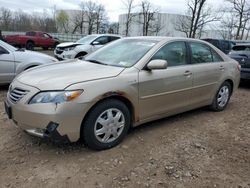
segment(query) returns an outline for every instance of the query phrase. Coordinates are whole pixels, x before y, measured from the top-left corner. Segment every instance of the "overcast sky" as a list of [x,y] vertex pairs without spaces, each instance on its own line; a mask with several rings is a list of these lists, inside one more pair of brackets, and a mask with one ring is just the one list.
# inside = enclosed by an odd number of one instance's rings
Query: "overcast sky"
[[[44,10],[42,9],[47,9],[52,11],[52,7],[55,5],[57,10],[58,9],[79,9],[79,5],[82,0],[0,0],[0,7],[3,7],[8,8],[14,10],[22,10],[26,12],[31,12],[31,13],[39,11],[40,12]],[[151,2],[158,8],[160,9],[160,12],[173,13],[177,13],[184,14],[186,10],[186,6],[187,0],[148,0]],[[125,13],[125,8],[124,10],[122,0],[93,0],[91,1],[96,2],[104,4],[106,9],[108,13],[108,15],[111,21],[118,21],[118,18],[119,14]],[[208,0],[208,4],[216,9],[217,8],[223,4],[223,0]],[[139,4],[140,0],[135,0],[135,4]]]

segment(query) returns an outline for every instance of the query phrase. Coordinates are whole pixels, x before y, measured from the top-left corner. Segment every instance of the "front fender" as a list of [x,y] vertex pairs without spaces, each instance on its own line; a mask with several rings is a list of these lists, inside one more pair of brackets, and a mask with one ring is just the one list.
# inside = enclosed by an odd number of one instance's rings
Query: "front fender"
[[26,70],[30,68],[38,66],[43,64],[39,63],[30,63],[23,65],[22,63],[18,63],[20,64],[17,64],[16,69],[16,75],[17,75]]

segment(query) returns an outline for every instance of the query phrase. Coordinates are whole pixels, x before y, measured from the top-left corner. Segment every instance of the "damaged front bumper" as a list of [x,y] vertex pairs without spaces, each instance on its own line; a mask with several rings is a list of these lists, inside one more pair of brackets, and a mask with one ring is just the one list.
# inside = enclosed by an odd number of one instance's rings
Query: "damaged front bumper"
[[65,143],[70,143],[70,141],[67,135],[62,135],[58,132],[57,127],[58,129],[59,124],[52,122],[51,122],[47,125],[46,129],[38,129],[40,128],[29,129],[25,130],[25,132],[31,135],[45,139],[55,143],[62,143],[67,144]]

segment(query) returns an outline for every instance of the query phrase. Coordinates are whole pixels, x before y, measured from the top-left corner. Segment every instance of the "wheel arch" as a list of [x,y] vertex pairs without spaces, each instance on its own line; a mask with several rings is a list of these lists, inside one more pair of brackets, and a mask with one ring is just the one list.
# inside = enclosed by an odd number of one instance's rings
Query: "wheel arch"
[[227,82],[230,84],[231,88],[231,94],[232,94],[235,88],[234,87],[234,83],[232,79],[229,78],[227,79],[222,83]]
[[28,39],[26,42],[26,44],[30,42],[32,42],[34,45],[35,43],[32,39]]
[[33,68],[37,66],[39,66],[39,64],[32,64],[34,65],[29,65],[24,68],[24,70],[29,70],[27,69]]
[[102,98],[96,102],[89,108],[82,121],[81,125],[80,134],[80,138],[82,138],[84,123],[86,120],[88,116],[94,108],[95,107],[99,104],[107,100],[115,99],[120,101],[126,105],[130,113],[131,117],[131,123],[130,127],[132,127],[134,122],[135,122],[135,108],[132,102],[126,97],[118,93],[113,93],[111,94],[104,94]]
[[81,55],[85,55],[89,54],[85,51],[79,51],[81,52],[77,52],[77,55],[76,53],[75,58],[79,57]]

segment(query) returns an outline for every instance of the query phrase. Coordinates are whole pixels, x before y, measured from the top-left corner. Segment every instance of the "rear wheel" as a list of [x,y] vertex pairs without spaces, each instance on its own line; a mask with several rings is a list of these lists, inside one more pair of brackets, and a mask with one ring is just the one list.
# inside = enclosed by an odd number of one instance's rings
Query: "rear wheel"
[[28,41],[26,44],[26,49],[29,50],[34,50],[34,43],[32,41]]
[[227,81],[223,83],[219,89],[214,99],[212,104],[210,105],[210,109],[214,110],[215,111],[221,111],[225,109],[230,99],[232,91],[232,88],[229,82],[228,83]]
[[88,115],[86,120],[83,125],[82,132],[83,139],[85,143],[89,148],[98,150],[107,149],[115,146],[119,144],[123,139],[125,137],[130,126],[131,120],[129,111],[126,105],[120,101],[115,99],[110,99],[102,102],[96,105],[91,111]]

